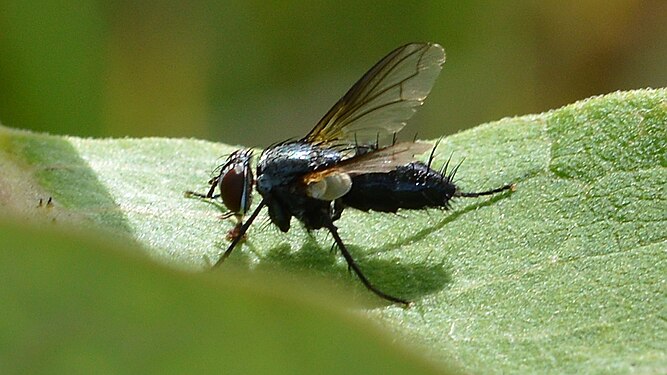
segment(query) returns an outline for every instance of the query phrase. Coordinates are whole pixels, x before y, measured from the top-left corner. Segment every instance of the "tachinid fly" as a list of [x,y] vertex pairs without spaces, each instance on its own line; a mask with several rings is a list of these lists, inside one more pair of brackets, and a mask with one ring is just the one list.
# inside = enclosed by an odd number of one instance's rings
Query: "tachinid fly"
[[[430,157],[428,164],[414,162],[414,155],[426,152],[431,146],[424,143],[411,142],[395,143],[386,147],[378,147],[380,137],[394,135],[401,130],[428,95],[445,61],[445,53],[440,45],[429,43],[413,43],[402,46],[391,52],[370,69],[325,115],[303,139],[274,144],[262,152],[256,170],[256,188],[262,199],[251,215],[232,237],[232,242],[216,264],[221,264],[231,253],[262,209],[266,206],[272,223],[285,233],[289,230],[292,216],[297,218],[307,230],[327,228],[350,268],[370,291],[387,300],[407,305],[409,301],[385,293],[370,283],[354,260],[344,244],[334,223],[346,207],[395,213],[399,209],[418,209],[432,207],[447,208],[451,197],[487,195],[510,189],[511,185],[480,193],[461,193],[452,183],[453,174],[431,169]],[[222,168],[218,181],[221,190],[226,189]],[[243,185],[245,189],[234,197],[250,196],[248,185]],[[214,186],[205,197],[212,198]],[[375,138],[375,145],[368,142]],[[242,218],[247,209],[240,212]]]

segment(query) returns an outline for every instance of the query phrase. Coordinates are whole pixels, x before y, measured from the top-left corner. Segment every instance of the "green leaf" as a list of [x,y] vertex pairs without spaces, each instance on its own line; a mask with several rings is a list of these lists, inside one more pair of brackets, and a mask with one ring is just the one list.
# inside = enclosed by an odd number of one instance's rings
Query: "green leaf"
[[[514,182],[517,191],[492,197],[456,200],[451,211],[405,211],[397,215],[346,211],[338,224],[344,241],[370,280],[383,291],[415,301],[408,310],[376,300],[348,271],[340,255],[330,252],[331,240],[323,231],[309,235],[296,224],[287,235],[266,224],[266,212],[250,230],[248,239],[215,274],[234,275],[237,269],[255,269],[253,278],[277,269],[295,284],[298,296],[321,305],[330,288],[308,281],[312,275],[344,285],[345,293],[333,292],[332,302],[352,298],[365,316],[394,332],[395,338],[434,360],[478,373],[542,373],[546,372],[661,373],[667,368],[667,324],[665,280],[667,273],[667,89],[621,92],[593,98],[543,114],[504,119],[443,139],[436,153],[436,168],[451,156],[454,162],[463,161],[456,182],[464,191],[479,191]],[[154,260],[191,272],[207,269],[226,247],[225,234],[234,223],[218,219],[222,209],[211,203],[182,197],[185,190],[206,190],[210,172],[233,147],[196,140],[152,139],[98,140],[50,136],[0,128],[0,204],[31,218],[54,223],[53,229],[72,222],[83,228],[102,228],[138,245]],[[172,281],[159,279],[173,289],[187,277],[178,272]],[[312,331],[331,329],[329,317],[313,324]],[[270,353],[285,347],[262,341],[262,349]],[[53,205],[36,207],[40,198],[53,197]],[[255,313],[264,325],[278,318]],[[362,361],[378,364],[387,363],[368,354]],[[103,266],[88,264],[94,270],[104,270]],[[204,314],[193,301],[197,316]]]
[[436,374],[435,368],[414,355],[390,345],[387,338],[334,306],[307,302],[289,289],[300,289],[275,277],[254,277],[228,269],[225,275],[204,275],[173,271],[136,256],[136,250],[108,237],[94,238],[56,229],[53,224],[39,229],[0,220],[0,274],[2,278],[0,289],[3,317],[0,321],[0,366],[3,374],[53,373],[72,374],[164,374],[221,373],[240,374],[349,373],[400,374],[409,373]]

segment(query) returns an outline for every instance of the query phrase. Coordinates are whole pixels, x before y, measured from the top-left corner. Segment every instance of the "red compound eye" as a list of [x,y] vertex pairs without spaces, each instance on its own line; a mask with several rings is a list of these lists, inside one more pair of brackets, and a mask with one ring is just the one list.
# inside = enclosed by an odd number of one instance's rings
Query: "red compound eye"
[[222,201],[232,214],[240,218],[249,210],[251,204],[254,179],[251,166],[252,155],[252,151],[247,149],[241,149],[232,153],[221,169],[218,179],[218,184]]
[[232,168],[222,176],[219,182],[219,186],[222,200],[227,208],[238,215],[244,215],[248,210],[250,206],[252,194],[252,173],[250,168],[237,167]]

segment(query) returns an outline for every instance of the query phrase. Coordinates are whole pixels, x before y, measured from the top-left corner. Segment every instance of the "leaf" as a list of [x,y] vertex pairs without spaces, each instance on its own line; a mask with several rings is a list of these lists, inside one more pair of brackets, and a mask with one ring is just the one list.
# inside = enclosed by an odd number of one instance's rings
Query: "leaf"
[[[338,223],[344,240],[370,280],[384,291],[416,301],[413,307],[405,309],[375,300],[347,270],[341,257],[329,251],[332,241],[322,232],[310,236],[297,225],[286,235],[269,225],[254,225],[244,246],[236,250],[218,272],[231,274],[233,268],[253,269],[260,275],[277,268],[301,284],[304,273],[346,284],[347,295],[365,299],[360,310],[427,357],[477,373],[537,372],[662,373],[667,367],[667,339],[665,277],[667,270],[667,124],[667,89],[620,92],[590,99],[543,114],[505,119],[444,139],[436,151],[436,167],[450,157],[456,162],[463,160],[456,183],[465,191],[480,191],[515,181],[517,191],[493,197],[457,200],[451,211],[402,212],[398,215],[346,211]],[[219,220],[219,206],[183,197],[183,190],[204,190],[217,158],[233,148],[198,140],[138,139],[97,140],[50,136],[0,128],[0,164],[5,172],[0,179],[0,203],[28,216],[105,229],[139,244],[154,260],[191,271],[204,270],[226,248],[225,233],[234,223]],[[35,210],[37,200],[53,196],[53,208]]]
[[39,229],[0,220],[0,237],[4,240],[0,252],[0,297],[3,302],[3,318],[0,322],[0,364],[3,374],[49,373],[114,374],[153,374],[228,373],[271,374],[318,373],[336,374],[357,372],[381,374],[390,373],[437,373],[434,367],[410,353],[390,345],[386,337],[363,326],[360,321],[330,305],[306,303],[288,290],[300,288],[273,277],[249,278],[247,274],[232,271],[220,276],[175,272],[136,256],[137,251],[103,235],[106,243],[100,243],[100,239],[60,230],[54,224]]

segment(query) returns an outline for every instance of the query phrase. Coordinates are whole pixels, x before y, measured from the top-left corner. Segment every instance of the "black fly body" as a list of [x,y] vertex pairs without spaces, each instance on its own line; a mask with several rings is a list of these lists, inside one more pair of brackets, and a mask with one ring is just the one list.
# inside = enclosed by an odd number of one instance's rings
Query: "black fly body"
[[[354,260],[343,242],[334,223],[346,207],[394,213],[399,209],[419,209],[431,207],[447,207],[451,198],[485,195],[510,189],[511,185],[480,193],[461,193],[452,182],[453,173],[433,170],[429,164],[414,161],[414,155],[427,152],[431,145],[414,142],[394,143],[386,147],[378,147],[380,136],[393,135],[400,131],[428,95],[445,61],[445,54],[441,45],[429,43],[411,43],[398,48],[383,58],[356,82],[304,138],[272,145],[262,152],[256,171],[256,188],[262,199],[251,215],[232,237],[232,242],[216,264],[220,265],[233,251],[261,210],[266,206],[271,222],[284,232],[289,231],[292,217],[298,219],[307,230],[327,228],[350,268],[368,289],[384,299],[406,305],[410,304],[407,300],[384,293],[369,281]],[[251,182],[232,194],[236,202],[242,200],[249,204]],[[216,179],[221,191],[227,188],[225,167]],[[252,181],[251,172],[245,174],[244,182]],[[216,187],[212,186],[206,197],[211,198]],[[249,206],[238,212],[242,219]],[[232,165],[250,165],[236,160]]]

